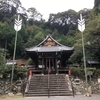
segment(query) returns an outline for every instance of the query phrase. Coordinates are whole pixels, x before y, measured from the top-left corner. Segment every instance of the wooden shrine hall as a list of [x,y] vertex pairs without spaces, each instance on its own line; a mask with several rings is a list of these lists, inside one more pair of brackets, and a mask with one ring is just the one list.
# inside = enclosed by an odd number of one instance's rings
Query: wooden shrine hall
[[72,54],[74,50],[73,47],[69,47],[61,44],[59,43],[54,39],[53,39],[51,35],[47,35],[47,37],[40,43],[36,46],[30,48],[26,48],[26,50],[25,50],[28,55],[34,62],[34,70],[32,70],[32,73],[41,73],[45,74],[49,72],[50,73],[55,73],[53,74],[61,73],[65,73],[63,72],[67,73],[68,69],[67,71],[67,62],[69,58]]

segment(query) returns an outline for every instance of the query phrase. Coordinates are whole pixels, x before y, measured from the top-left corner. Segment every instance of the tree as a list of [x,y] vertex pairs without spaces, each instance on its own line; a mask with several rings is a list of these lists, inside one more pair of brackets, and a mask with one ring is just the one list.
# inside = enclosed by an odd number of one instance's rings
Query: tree
[[[12,51],[10,51],[12,47],[11,42],[13,40],[15,33],[15,32],[12,26],[11,26],[6,23],[2,24],[4,23],[0,23],[0,31],[1,29],[0,34],[0,41],[1,47],[5,49],[6,50],[8,50],[8,53],[12,53]],[[4,53],[6,54],[6,52]],[[6,55],[4,56],[6,57]]]
[[5,61],[4,58],[5,60],[4,53],[4,49],[0,48],[0,64],[1,68],[5,63]]
[[94,0],[94,7],[95,7],[99,8],[100,6],[100,0]]
[[37,20],[41,20],[42,19],[42,15],[33,7],[31,9],[30,7],[27,11],[29,14],[29,20],[33,19],[32,20],[34,21]]
[[94,8],[93,8],[96,14],[100,13],[100,0],[95,0],[94,3]]
[[5,58],[4,53],[4,49],[0,48],[0,74],[3,74],[5,70],[6,65],[5,64]]

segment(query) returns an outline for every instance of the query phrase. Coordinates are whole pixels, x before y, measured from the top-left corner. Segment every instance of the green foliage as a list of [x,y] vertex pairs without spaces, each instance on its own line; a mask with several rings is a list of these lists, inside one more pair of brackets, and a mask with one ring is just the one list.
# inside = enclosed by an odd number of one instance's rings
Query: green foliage
[[88,58],[92,58],[97,60],[100,61],[100,54],[99,56],[100,52],[100,30],[99,32],[100,28],[100,22],[99,24],[100,20],[100,15],[99,13],[97,17],[94,18],[96,19],[92,19],[94,20],[88,22],[87,27],[88,27],[86,31],[87,34],[85,34],[86,41],[90,43],[88,44],[86,44],[86,53],[88,56]]
[[0,48],[0,67],[4,66],[5,62],[4,49]]
[[33,21],[38,20],[40,20],[42,16],[39,12],[38,14],[38,11],[33,7],[31,8],[30,8],[27,10],[30,15],[31,22],[33,19]]
[[58,40],[58,42],[64,45],[69,46],[73,46],[74,42],[75,44],[75,39],[73,37],[69,36],[68,37],[64,35],[61,35]]
[[28,60],[28,65],[34,65],[34,63],[32,59],[30,57]]
[[[75,67],[71,67],[70,69],[71,73],[72,76],[77,77],[84,79],[85,79],[85,69],[78,67],[80,68]],[[100,69],[92,68],[86,68],[87,73],[88,71],[92,71],[93,72],[93,76],[91,77],[96,77],[100,75]]]
[[94,4],[94,10],[96,14],[100,13],[100,0],[93,0],[95,1]]
[[[86,61],[90,59],[91,60],[95,60],[100,61],[100,14],[97,15],[99,16],[92,16],[91,18],[91,15],[89,20],[88,18],[88,22],[86,24],[86,28],[83,34],[84,36],[85,53],[86,55]],[[78,31],[77,30],[75,37],[76,41],[77,40],[75,44],[74,42],[74,46],[75,50],[73,54],[70,59],[71,60],[76,63],[80,58],[81,62],[83,60],[82,47],[82,37],[80,32]]]
[[[74,11],[75,10],[69,9],[69,10],[64,12],[60,12],[56,14],[50,14],[49,20],[46,22],[43,20],[41,14],[34,8],[30,8],[27,10],[30,14],[30,18],[27,20],[24,14],[21,14],[21,19],[23,19],[23,22],[21,30],[18,33],[16,51],[16,59],[19,58],[25,57],[25,54],[24,49],[30,47],[35,46],[43,40],[46,35],[50,34],[59,42],[64,45],[74,47],[74,52],[72,56],[70,58],[71,62],[75,62],[75,63],[79,62],[83,60],[82,47],[82,41],[81,32],[78,31],[77,26],[77,19],[79,19],[79,14],[82,13],[84,20],[85,18],[86,24],[86,28],[84,32],[84,40],[85,46],[86,60],[89,59],[95,59],[99,61],[100,61],[100,19],[100,2],[99,0],[95,0],[95,5],[93,9],[92,10],[88,9],[83,9],[78,12]],[[4,11],[4,9],[2,10],[0,10],[0,47],[3,48],[8,51],[9,55],[6,56],[8,59],[13,57],[14,44],[15,38],[15,31],[13,27],[14,21],[16,16],[16,12],[17,6],[16,8],[12,8],[12,11],[9,12],[8,10]],[[20,0],[12,0],[19,6],[21,6],[21,4]],[[90,42],[91,44],[92,45],[88,45],[87,42]],[[0,6],[1,7],[4,5]]]
[[79,68],[75,67],[71,67],[70,69],[71,73],[72,76],[82,78],[84,79],[84,75],[85,75],[84,69]]
[[29,29],[27,30],[29,30],[28,34],[30,34],[26,43],[25,47],[28,47],[35,46],[39,43],[44,39],[44,30],[41,28],[37,26],[32,26],[34,27],[29,27]]
[[[13,73],[14,77],[13,75],[14,79],[14,80],[18,80],[19,78],[23,79],[23,78],[27,77],[27,70],[28,72],[27,68],[23,67],[15,66],[14,71],[14,75]],[[4,75],[3,76],[3,79],[11,78],[12,68],[12,66],[10,65],[8,66],[7,66],[4,68],[0,69],[0,74]]]
[[[12,68],[11,64],[10,66],[6,65],[5,60],[4,52],[5,54],[4,49],[1,49],[0,47],[0,76],[2,73],[3,79],[7,79],[9,75],[10,76],[11,76]],[[14,80],[20,79],[18,78],[20,77],[21,78],[25,78],[26,76],[27,68],[23,67],[16,66],[14,70]],[[10,77],[9,76],[9,78],[10,78]]]
[[95,72],[96,75],[99,76],[100,76],[100,69],[97,69]]
[[16,66],[14,72],[14,80],[18,80],[19,78],[23,79],[23,78],[27,77],[27,71],[28,71],[26,67],[22,67]]

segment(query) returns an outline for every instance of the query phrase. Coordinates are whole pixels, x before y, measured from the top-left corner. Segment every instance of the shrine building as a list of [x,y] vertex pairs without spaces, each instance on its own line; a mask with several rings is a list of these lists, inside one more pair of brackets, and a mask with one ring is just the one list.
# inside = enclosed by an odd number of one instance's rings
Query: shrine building
[[29,57],[33,60],[34,64],[33,69],[31,68],[33,70],[31,70],[34,75],[34,73],[38,73],[47,74],[48,72],[51,73],[55,74],[62,73],[67,73],[68,71],[68,66],[67,62],[70,57],[72,54],[74,50],[73,47],[69,47],[61,44],[56,41],[51,35],[47,35],[47,36],[42,42],[35,46],[30,48],[26,48],[25,50]]

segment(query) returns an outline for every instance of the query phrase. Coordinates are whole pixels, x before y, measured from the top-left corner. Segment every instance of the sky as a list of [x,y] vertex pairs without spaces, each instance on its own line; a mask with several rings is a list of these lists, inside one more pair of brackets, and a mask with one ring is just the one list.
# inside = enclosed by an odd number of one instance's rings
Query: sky
[[19,1],[23,4],[21,5],[27,9],[33,7],[40,13],[42,14],[44,19],[46,20],[50,17],[49,16],[50,13],[57,14],[58,12],[62,12],[66,11],[70,9],[74,10],[78,12],[80,10],[84,9],[85,8],[92,9],[94,6],[94,0],[21,0]]

